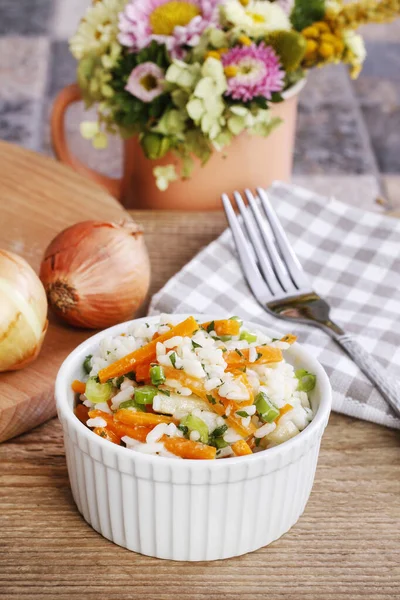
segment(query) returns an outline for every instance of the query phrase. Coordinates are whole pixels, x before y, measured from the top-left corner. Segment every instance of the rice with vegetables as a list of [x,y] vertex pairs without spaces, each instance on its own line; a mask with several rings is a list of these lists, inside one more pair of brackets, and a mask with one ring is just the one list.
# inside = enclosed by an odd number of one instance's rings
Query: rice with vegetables
[[86,381],[74,381],[71,386],[76,394],[75,415],[97,434],[109,441],[138,452],[176,458],[209,459],[246,455],[270,448],[299,434],[313,418],[308,394],[315,386],[315,376],[302,369],[296,371],[284,358],[284,353],[296,339],[292,334],[279,339],[272,339],[260,331],[247,331],[238,317],[202,323],[191,317],[176,325],[170,324],[170,316],[162,315],[157,323],[138,322],[130,326],[124,334],[102,338],[97,353],[85,359],[83,367],[87,375]]

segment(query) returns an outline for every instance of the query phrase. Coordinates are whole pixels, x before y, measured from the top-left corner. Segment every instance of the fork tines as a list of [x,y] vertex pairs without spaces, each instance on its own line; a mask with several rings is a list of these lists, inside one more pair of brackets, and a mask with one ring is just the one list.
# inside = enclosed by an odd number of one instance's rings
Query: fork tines
[[245,189],[245,195],[248,202],[248,207],[239,192],[235,191],[233,195],[242,219],[239,219],[227,194],[222,194],[222,200],[242,267],[249,286],[258,300],[263,304],[276,299],[311,292],[311,287],[303,270],[292,248],[281,224],[264,190],[257,187],[257,200],[249,189]]

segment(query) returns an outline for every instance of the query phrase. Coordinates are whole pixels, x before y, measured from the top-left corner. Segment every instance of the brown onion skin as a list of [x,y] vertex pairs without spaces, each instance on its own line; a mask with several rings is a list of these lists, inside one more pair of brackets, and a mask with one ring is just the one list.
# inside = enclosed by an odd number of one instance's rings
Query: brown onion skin
[[84,221],[67,228],[57,235],[46,249],[40,270],[40,278],[45,288],[49,304],[56,315],[69,324],[78,327],[96,329],[101,329],[131,319],[143,303],[148,291],[150,282],[150,265],[142,229],[132,221],[125,221],[119,224],[93,221]]

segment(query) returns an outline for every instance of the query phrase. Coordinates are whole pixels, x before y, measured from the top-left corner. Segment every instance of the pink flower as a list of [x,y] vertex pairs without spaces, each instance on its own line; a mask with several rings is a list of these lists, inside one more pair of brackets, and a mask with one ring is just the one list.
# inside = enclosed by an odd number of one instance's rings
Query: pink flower
[[270,99],[272,92],[278,92],[282,90],[284,85],[284,72],[281,68],[279,60],[275,52],[272,48],[267,46],[263,42],[258,45],[254,44],[250,46],[235,47],[226,53],[222,55],[222,62],[227,76],[228,86],[226,94],[237,100],[241,100],[247,102],[258,96]]
[[174,56],[181,55],[183,46],[195,46],[199,41],[201,35],[208,26],[216,21],[216,7],[219,0],[187,0],[183,1],[171,0],[131,0],[119,17],[119,28],[120,32],[118,38],[121,44],[135,51],[139,50],[147,46],[154,40],[161,44],[165,44],[167,48]]
[[150,62],[147,62],[140,64],[133,69],[128,79],[125,89],[133,95],[142,101],[148,103],[158,96],[163,92],[162,82],[164,77],[164,73],[161,68],[154,63]]

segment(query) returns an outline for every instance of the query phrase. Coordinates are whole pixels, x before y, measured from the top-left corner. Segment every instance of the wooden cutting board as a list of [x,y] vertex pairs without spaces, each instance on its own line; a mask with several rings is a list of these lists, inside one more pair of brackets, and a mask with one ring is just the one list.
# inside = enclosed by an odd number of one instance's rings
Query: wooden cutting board
[[[115,200],[99,187],[51,159],[0,141],[0,248],[14,252],[25,258],[37,273],[45,249],[54,236],[66,227],[83,220],[119,220],[129,216]],[[73,329],[58,322],[49,313],[49,328],[40,355],[36,361],[22,370],[0,374],[0,442],[30,429],[52,417],[56,414],[53,392],[55,377],[61,363],[70,352],[94,332]]]

